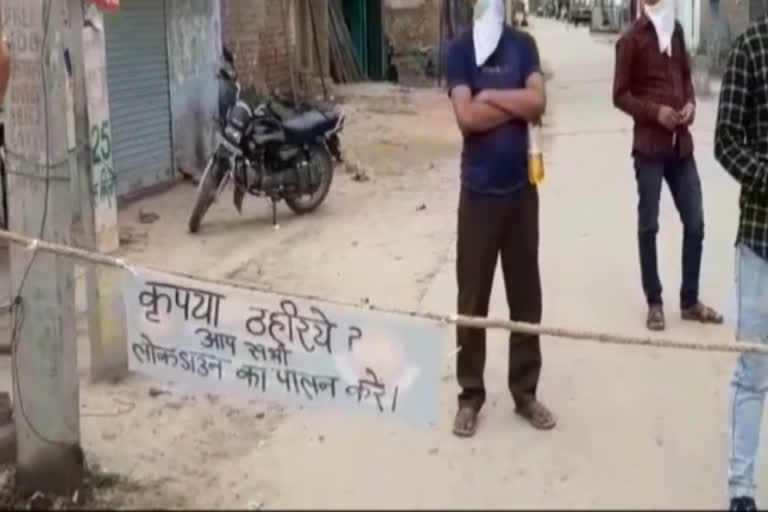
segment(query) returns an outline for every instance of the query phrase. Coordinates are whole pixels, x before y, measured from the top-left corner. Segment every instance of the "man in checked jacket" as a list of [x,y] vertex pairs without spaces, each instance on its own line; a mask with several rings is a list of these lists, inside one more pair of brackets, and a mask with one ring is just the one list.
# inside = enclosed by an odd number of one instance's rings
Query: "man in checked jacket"
[[[764,18],[744,32],[733,44],[722,84],[715,134],[715,156],[728,173],[741,185],[740,216],[736,245],[735,305],[736,335],[738,340],[768,343],[768,80],[768,19]],[[754,476],[765,397],[768,390],[768,356],[743,352],[738,360],[731,386],[732,397],[729,447],[730,451],[728,480],[732,510],[756,510]]]

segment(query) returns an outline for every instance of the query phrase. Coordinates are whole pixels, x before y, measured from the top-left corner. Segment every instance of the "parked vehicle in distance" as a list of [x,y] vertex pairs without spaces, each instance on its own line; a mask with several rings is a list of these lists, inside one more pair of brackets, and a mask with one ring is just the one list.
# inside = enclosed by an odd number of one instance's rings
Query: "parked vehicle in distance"
[[592,2],[589,0],[570,0],[568,9],[569,17],[569,21],[575,25],[584,24],[590,27],[592,16]]

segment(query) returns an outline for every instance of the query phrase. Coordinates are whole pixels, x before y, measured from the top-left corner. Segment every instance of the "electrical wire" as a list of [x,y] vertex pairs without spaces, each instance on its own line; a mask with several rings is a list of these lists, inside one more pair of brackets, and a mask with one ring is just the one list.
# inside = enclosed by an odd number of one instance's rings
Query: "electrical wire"
[[[8,161],[12,159],[33,167],[42,167],[43,164],[36,160],[10,150],[6,147],[4,152]],[[66,157],[56,162],[52,162],[52,167],[57,167],[69,162],[71,155],[75,154],[82,149],[88,149],[89,145],[83,145],[83,148],[77,146],[66,153]],[[47,179],[43,176],[36,176],[29,173],[25,173],[5,170],[7,174],[25,176],[31,178],[37,178],[41,180]],[[50,179],[56,181],[71,181],[71,177],[55,176],[50,176]]]

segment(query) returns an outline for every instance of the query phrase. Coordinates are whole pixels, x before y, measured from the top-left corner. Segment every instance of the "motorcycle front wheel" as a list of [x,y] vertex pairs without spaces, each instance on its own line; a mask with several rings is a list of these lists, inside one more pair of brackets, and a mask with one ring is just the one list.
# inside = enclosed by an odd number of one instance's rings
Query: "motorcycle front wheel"
[[331,156],[326,148],[320,145],[316,145],[309,148],[309,165],[313,171],[317,172],[319,179],[319,184],[312,193],[297,197],[286,198],[286,203],[293,212],[298,215],[302,215],[310,213],[317,209],[323,202],[328,194],[333,180],[334,172],[334,167]]
[[196,197],[188,225],[190,233],[198,233],[202,219],[214,201],[219,183],[217,178],[218,174],[215,169],[216,157],[212,156],[208,162],[199,183]]

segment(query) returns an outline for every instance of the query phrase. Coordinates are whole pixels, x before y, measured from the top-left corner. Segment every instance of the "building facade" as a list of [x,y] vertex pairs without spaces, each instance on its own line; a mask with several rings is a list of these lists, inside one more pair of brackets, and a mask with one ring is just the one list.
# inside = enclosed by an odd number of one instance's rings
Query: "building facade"
[[222,32],[223,42],[235,54],[237,67],[244,87],[266,88],[287,88],[291,86],[288,60],[294,54],[296,42],[295,34],[285,21],[286,17],[292,16],[294,2],[286,2],[282,0],[263,0],[257,1],[221,0]]
[[233,52],[243,86],[263,92],[276,90],[286,91],[295,85],[291,82],[291,71],[295,73],[297,87],[303,90],[306,85],[306,78],[321,72],[327,77],[329,68],[328,31],[328,0],[261,0],[257,1],[221,0],[222,42]]
[[678,0],[675,2],[676,10],[676,17],[683,29],[685,35],[686,45],[690,53],[694,53],[698,52],[702,39],[702,0]]
[[[117,178],[117,193],[120,198],[128,198],[146,193],[174,182],[180,176],[177,170],[189,175],[197,175],[213,149],[218,108],[218,78],[222,43],[234,52],[243,89],[254,88],[262,92],[275,89],[288,90],[292,85],[291,74],[293,70],[300,86],[301,72],[315,73],[321,68],[327,76],[328,60],[327,0],[121,0],[119,9],[112,13],[103,13],[113,147],[113,162]],[[308,11],[310,1],[314,8],[314,31]],[[318,46],[314,44],[313,33],[318,32]]]
[[440,0],[387,0],[385,7],[386,24],[392,44],[397,53],[402,53],[421,48],[435,45],[439,42],[440,8]]
[[728,51],[733,41],[753,22],[768,14],[766,7],[762,0],[702,0],[702,47],[711,63],[711,68],[715,71],[722,71],[726,63]]
[[103,14],[113,152],[113,163],[117,181],[117,195],[122,198],[135,196],[175,181],[177,168],[185,170],[199,169],[211,150],[214,134],[214,117],[217,111],[218,85],[216,75],[220,52],[221,38],[220,6],[218,2],[205,0],[122,0],[118,11]]

